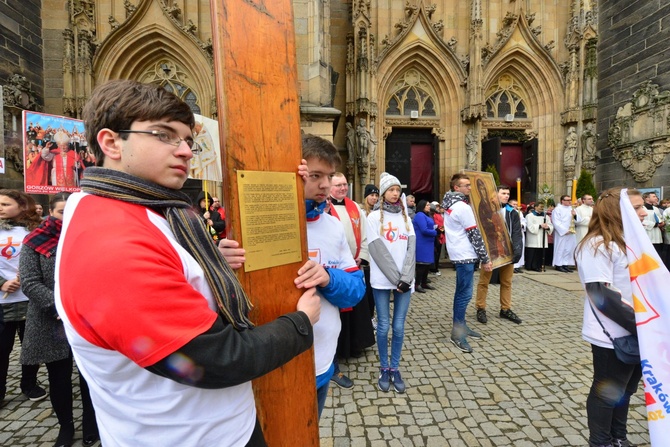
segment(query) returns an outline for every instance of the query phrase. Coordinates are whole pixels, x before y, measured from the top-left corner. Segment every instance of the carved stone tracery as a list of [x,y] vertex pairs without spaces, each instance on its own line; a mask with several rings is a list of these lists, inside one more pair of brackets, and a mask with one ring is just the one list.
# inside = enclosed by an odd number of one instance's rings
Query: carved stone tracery
[[12,108],[30,110],[39,110],[40,108],[37,102],[35,93],[32,89],[31,84],[24,75],[15,74],[10,77],[8,85],[2,85],[2,97],[4,108]]
[[608,142],[612,150],[614,158],[621,163],[622,167],[631,173],[637,182],[645,182],[652,178],[657,169],[663,162],[666,156],[670,151],[670,91],[659,91],[658,85],[646,80],[633,95],[632,100],[619,108],[615,119],[608,131]]

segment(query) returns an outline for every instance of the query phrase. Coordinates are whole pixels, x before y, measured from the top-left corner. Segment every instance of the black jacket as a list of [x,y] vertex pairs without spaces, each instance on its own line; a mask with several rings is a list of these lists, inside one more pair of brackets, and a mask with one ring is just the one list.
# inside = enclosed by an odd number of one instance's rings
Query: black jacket
[[[212,222],[212,227],[215,231],[217,235],[223,232],[225,228],[226,222],[221,217],[217,210],[212,210],[214,211],[209,211],[210,215],[210,219]],[[207,204],[211,207],[212,202],[211,196],[203,191],[201,191],[198,196],[196,206],[201,216],[209,210],[200,208],[200,203],[206,196],[207,200]]]
[[511,239],[513,251],[513,263],[517,263],[521,258],[523,250],[523,243],[519,213],[509,206],[505,205],[505,219]]

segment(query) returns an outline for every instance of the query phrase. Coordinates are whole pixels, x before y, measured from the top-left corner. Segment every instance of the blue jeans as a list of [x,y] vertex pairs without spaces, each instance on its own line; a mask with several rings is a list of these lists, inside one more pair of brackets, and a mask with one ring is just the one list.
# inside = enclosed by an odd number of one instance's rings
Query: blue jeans
[[327,382],[327,383],[317,389],[317,393],[318,415],[319,420],[325,405],[326,400],[327,396],[329,387],[329,382]]
[[473,286],[473,280],[475,267],[475,263],[455,263],[456,273],[456,286],[454,295],[453,314],[453,319],[454,325],[465,325],[465,316],[467,307],[472,298]]
[[[377,345],[382,368],[392,368],[397,369],[399,365],[404,337],[404,326],[410,303],[411,293],[409,292],[401,293],[396,290],[384,289],[373,289],[373,292],[377,314]],[[390,295],[392,291],[394,295],[394,310],[392,324],[393,333],[391,343],[391,361],[389,366],[388,353],[388,335],[390,327]]]

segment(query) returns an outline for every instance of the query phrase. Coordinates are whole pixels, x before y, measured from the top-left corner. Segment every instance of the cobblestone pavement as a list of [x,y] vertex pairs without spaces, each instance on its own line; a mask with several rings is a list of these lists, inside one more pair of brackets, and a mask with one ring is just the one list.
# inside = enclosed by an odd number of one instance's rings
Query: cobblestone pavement
[[[10,361],[9,375],[7,382],[7,393],[4,404],[0,410],[0,445],[5,447],[24,446],[52,447],[58,435],[58,426],[55,414],[52,410],[49,398],[38,402],[32,402],[20,393],[20,369],[18,357],[21,348],[17,339]],[[78,377],[74,376],[74,416],[76,433],[74,447],[80,447],[82,438],[81,427],[81,404]],[[48,381],[46,375],[46,367],[42,365],[39,372],[38,380],[44,388],[48,390]],[[101,446],[99,442],[93,446]]]
[[[451,269],[442,269],[442,277],[430,277],[437,290],[413,296],[407,323],[401,370],[408,388],[405,394],[383,393],[376,388],[378,365],[376,347],[369,348],[361,357],[341,362],[341,369],[355,381],[354,389],[344,390],[332,385],[320,425],[321,447],[392,446],[485,446],[587,446],[585,402],[591,379],[590,347],[581,338],[582,302],[578,275],[553,272],[515,274],[513,285],[513,309],[524,321],[520,326],[499,317],[498,285],[490,285],[488,304],[489,323],[485,326],[476,322],[473,302],[467,310],[468,324],[484,336],[480,341],[472,340],[473,354],[463,354],[449,342],[455,274]],[[57,424],[48,399],[40,402],[30,402],[19,393],[18,345],[11,359],[7,396],[4,407],[0,409],[0,446],[52,446],[58,434]],[[629,420],[629,440],[640,446],[649,446],[649,441],[642,389],[633,397]],[[78,387],[75,380],[75,418],[77,431],[75,447],[81,446],[81,409]],[[46,369],[42,366],[39,378],[43,385],[47,384]]]
[[[586,446],[588,435],[585,404],[592,377],[590,345],[580,339],[583,308],[582,290],[576,273],[567,274],[549,270],[545,273],[528,272],[513,275],[513,309],[523,320],[521,326],[499,318],[499,286],[490,284],[487,302],[488,325],[476,322],[473,296],[466,318],[469,326],[483,335],[481,340],[468,339],[474,350],[472,354],[461,353],[450,341],[455,271],[443,268],[441,277],[430,276],[437,290],[413,295],[405,330],[405,343],[400,367],[407,387],[406,394],[382,393],[376,385],[379,364],[375,347],[370,348],[360,357],[340,362],[341,369],[356,383],[352,390],[340,389],[332,383],[320,424],[321,447],[388,446],[484,446]],[[649,440],[642,385],[633,398],[629,418],[629,440],[640,446],[649,446]],[[475,288],[479,276],[475,272]]]

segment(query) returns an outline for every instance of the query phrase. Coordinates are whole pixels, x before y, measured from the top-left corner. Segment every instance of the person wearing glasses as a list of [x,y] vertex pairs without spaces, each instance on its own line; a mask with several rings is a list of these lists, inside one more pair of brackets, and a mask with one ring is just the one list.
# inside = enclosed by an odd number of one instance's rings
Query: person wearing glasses
[[88,382],[96,414],[102,445],[159,445],[163,446],[208,445],[266,446],[257,417],[251,381],[284,364],[313,345],[313,325],[319,320],[320,306],[313,284],[306,280],[296,310],[256,328],[248,317],[250,301],[220,250],[206,232],[206,228],[186,194],[179,191],[187,180],[190,162],[197,147],[193,139],[194,116],[188,105],[162,87],[128,80],[114,80],[96,87],[82,112],[89,145],[99,165],[85,171],[80,193],[73,194],[67,202],[56,262],[55,301],[80,372]]
[[298,277],[294,281],[298,289],[315,283],[321,302],[321,317],[318,323],[314,325],[314,360],[315,368],[311,371],[316,374],[317,410],[320,418],[326,402],[329,385],[335,371],[335,359],[341,326],[340,311],[356,306],[365,294],[364,276],[352,254],[341,220],[329,214],[326,210],[333,177],[341,160],[337,148],[330,142],[321,137],[309,134],[302,134],[302,153],[308,172],[304,182],[304,192],[308,251],[310,260],[298,270]]
[[583,220],[572,206],[570,196],[564,194],[561,198],[560,203],[554,210],[551,216],[552,222],[554,229],[553,265],[558,272],[571,273],[574,267],[574,254],[577,243],[577,239],[575,231],[575,225]]
[[452,176],[450,183],[452,189],[444,195],[442,206],[444,210],[444,222],[447,250],[450,259],[456,269],[456,286],[454,294],[453,313],[453,326],[451,334],[451,342],[464,353],[471,353],[472,349],[466,337],[481,338],[480,334],[470,329],[467,325],[465,319],[467,307],[472,298],[475,265],[481,262],[481,268],[487,272],[492,271],[492,264],[481,233],[477,226],[475,215],[468,202],[471,189],[471,179],[465,174],[457,173]]

